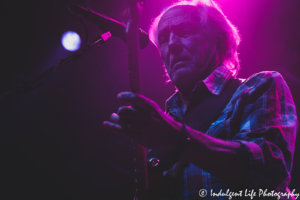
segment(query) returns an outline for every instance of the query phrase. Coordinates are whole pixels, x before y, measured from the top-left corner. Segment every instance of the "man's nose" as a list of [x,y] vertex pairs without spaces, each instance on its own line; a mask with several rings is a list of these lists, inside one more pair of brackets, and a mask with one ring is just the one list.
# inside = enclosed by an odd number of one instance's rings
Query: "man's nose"
[[169,41],[169,49],[170,53],[175,54],[177,54],[181,52],[183,48],[183,47],[181,43],[181,38],[177,35],[175,33],[171,32],[169,38],[170,36]]

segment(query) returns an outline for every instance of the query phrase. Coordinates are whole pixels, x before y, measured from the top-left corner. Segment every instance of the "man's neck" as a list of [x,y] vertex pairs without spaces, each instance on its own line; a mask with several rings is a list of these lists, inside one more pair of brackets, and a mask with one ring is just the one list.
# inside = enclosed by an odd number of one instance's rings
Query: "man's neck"
[[182,110],[184,114],[186,110],[190,100],[192,91],[196,86],[199,82],[201,80],[203,80],[213,72],[219,65],[213,65],[216,67],[207,68],[210,69],[209,73],[207,73],[208,75],[203,79],[201,79],[196,83],[192,84],[190,84],[190,86],[193,85],[193,87],[181,87],[177,86],[177,87],[180,97],[182,104]]
[[185,113],[186,110],[189,103],[190,98],[191,94],[189,93],[190,94],[185,94],[185,95],[179,91],[179,95],[182,103],[181,109],[182,108],[183,113]]

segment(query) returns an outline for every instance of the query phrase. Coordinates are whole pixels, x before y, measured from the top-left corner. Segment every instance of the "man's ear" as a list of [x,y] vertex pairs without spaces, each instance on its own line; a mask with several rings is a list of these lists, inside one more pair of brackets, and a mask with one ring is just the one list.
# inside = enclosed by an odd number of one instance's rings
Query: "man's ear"
[[171,80],[168,73],[166,68],[164,64],[163,67],[165,72],[164,76],[166,77],[166,83],[172,82],[171,81]]
[[224,38],[223,38],[219,35],[215,37],[215,46],[217,54],[218,63],[219,65],[223,64],[225,55],[226,55],[227,49],[226,50],[226,45],[224,41]]

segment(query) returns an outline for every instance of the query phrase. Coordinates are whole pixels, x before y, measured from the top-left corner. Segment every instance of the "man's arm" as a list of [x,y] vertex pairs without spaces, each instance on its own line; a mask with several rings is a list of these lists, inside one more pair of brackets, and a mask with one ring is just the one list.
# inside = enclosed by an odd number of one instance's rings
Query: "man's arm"
[[189,143],[185,149],[179,156],[190,162],[204,170],[210,173],[224,181],[232,182],[236,182],[242,179],[245,175],[248,170],[248,160],[244,158],[245,154],[241,154],[241,143],[237,142],[226,141],[211,137],[203,133],[187,127],[188,134],[190,138]]
[[[228,116],[218,125],[216,125],[208,131],[208,135],[189,129],[188,133],[191,139],[190,143],[180,156],[184,158],[205,170],[226,181],[237,181],[246,178],[247,184],[252,187],[266,187],[275,188],[283,182],[289,183],[294,150],[295,139],[298,125],[295,106],[289,89],[285,82],[279,73],[275,72],[263,72],[252,77],[239,89],[240,93],[231,101],[233,109],[232,114]],[[232,141],[224,141],[207,135],[217,136],[213,134],[222,126],[226,126],[232,137]],[[201,155],[204,160],[197,159],[197,155]]]
[[[248,88],[240,94],[240,98],[236,97],[235,108],[232,116],[239,119],[232,120],[238,124],[232,125],[232,135],[235,135],[232,141],[228,141],[220,140],[200,132],[187,127],[187,135],[191,138],[190,142],[180,156],[201,168],[225,181],[234,182],[241,180],[247,174],[250,186],[265,185],[271,187],[280,183],[290,176],[291,165],[294,147],[295,136],[298,124],[294,104],[287,85],[279,74],[270,72],[258,75],[248,81]],[[111,122],[104,122],[104,126],[108,129],[115,132],[122,133],[134,138],[147,148],[163,150],[164,151],[172,151],[179,148],[183,144],[180,130],[182,125],[178,123],[160,109],[156,103],[142,96],[128,92],[118,94],[118,98],[131,103],[134,107],[121,107],[117,113],[111,116]],[[260,79],[252,87],[250,82],[256,79]],[[260,181],[249,176],[260,177]]]

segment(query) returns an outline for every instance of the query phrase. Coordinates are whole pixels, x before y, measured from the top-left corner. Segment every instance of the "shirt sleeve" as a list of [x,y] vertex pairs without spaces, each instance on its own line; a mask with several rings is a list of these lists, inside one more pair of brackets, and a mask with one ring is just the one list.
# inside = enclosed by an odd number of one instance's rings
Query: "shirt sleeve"
[[232,140],[242,143],[242,151],[250,155],[248,176],[247,179],[249,187],[254,188],[261,187],[273,189],[280,187],[285,188],[289,184],[294,152],[296,135],[298,123],[295,106],[289,88],[281,75],[277,72],[263,72],[250,77],[243,86],[243,90],[236,99],[235,108],[232,115],[234,119],[231,126],[236,128],[236,134]]

